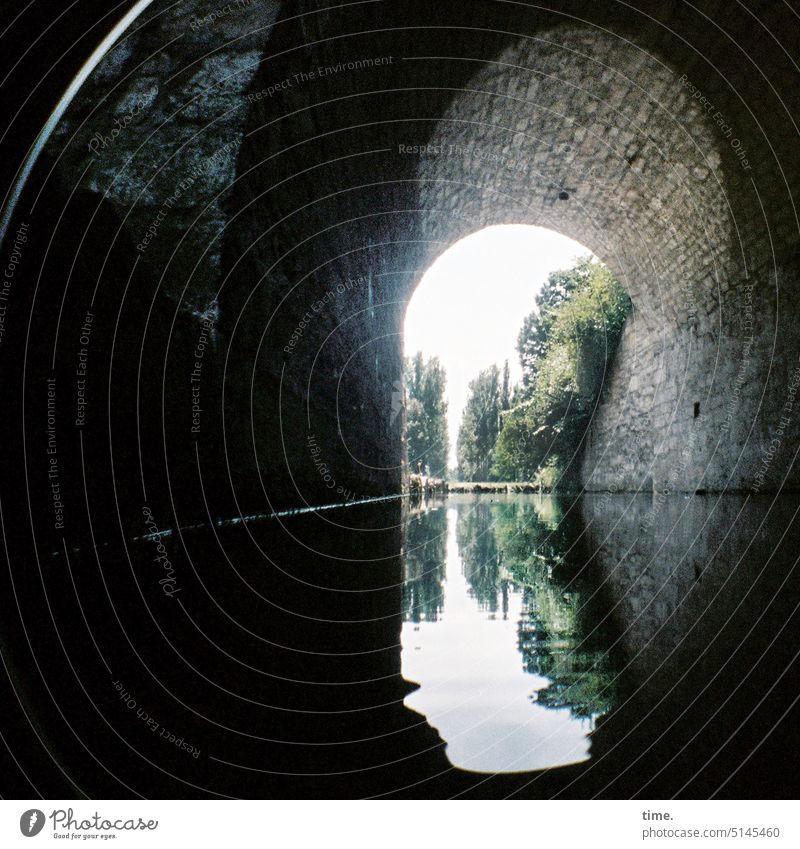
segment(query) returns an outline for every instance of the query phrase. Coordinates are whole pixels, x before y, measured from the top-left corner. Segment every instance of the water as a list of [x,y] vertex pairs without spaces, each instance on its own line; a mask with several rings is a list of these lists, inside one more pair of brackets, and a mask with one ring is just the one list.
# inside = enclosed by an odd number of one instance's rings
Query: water
[[410,521],[405,566],[402,668],[404,678],[421,686],[404,700],[407,706],[421,713],[446,742],[446,757],[454,767],[488,773],[531,771],[581,762],[589,759],[589,736],[598,718],[610,710],[614,699],[613,670],[602,631],[590,632],[580,589],[565,580],[567,547],[552,514],[552,499],[471,500],[455,499]]
[[604,796],[790,795],[797,786],[791,761],[798,744],[798,613],[800,601],[798,497],[666,496],[604,494],[564,502],[541,496],[452,496],[440,504],[426,506],[408,520],[404,566],[402,669],[404,677],[420,686],[403,701],[439,732],[449,764],[460,770],[523,781],[523,793]]
[[[136,541],[111,534],[99,547],[67,548],[36,561],[12,551],[8,595],[18,611],[0,621],[0,642],[15,690],[0,692],[14,740],[28,752],[40,751],[31,721],[64,772],[43,756],[34,766],[38,786],[51,798],[73,797],[77,791],[101,798],[210,796],[268,798],[434,797],[615,798],[796,797],[796,753],[800,748],[800,569],[800,499],[795,496],[749,498],[741,496],[646,496],[605,494],[564,501],[531,495],[453,496],[412,507],[400,500],[190,528]],[[191,754],[160,731],[192,746]],[[156,515],[161,531],[175,524]]]

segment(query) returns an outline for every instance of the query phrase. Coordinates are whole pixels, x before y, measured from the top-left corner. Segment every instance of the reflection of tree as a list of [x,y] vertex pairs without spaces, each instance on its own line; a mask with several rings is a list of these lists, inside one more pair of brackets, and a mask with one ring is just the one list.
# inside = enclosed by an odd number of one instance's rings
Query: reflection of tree
[[405,620],[415,622],[437,620],[441,611],[446,547],[446,512],[442,510],[433,510],[410,519],[407,526],[406,545],[406,555],[404,559],[405,578],[403,588],[403,608]]
[[[544,522],[544,511],[538,512],[530,501],[517,501],[496,506],[496,523],[497,544],[505,566],[515,582],[525,587],[526,613],[519,625],[519,645],[526,671],[548,678],[552,683],[532,696],[537,703],[549,708],[567,708],[577,717],[596,717],[608,712],[615,702],[614,665],[604,647],[609,641],[605,630],[597,626],[605,612],[592,598],[598,598],[577,544],[581,529],[577,521],[552,510]],[[550,499],[543,503],[552,508],[557,503]]]
[[[606,714],[613,706],[616,697],[613,685],[614,669],[607,652],[585,638],[578,627],[576,610],[580,602],[576,594],[570,594],[560,601],[550,589],[538,588],[533,594],[534,600],[529,599],[529,612],[519,624],[519,645],[526,671],[550,679],[552,683],[535,693],[532,698],[539,704],[549,708],[569,708],[573,715],[581,717],[595,717]],[[571,621],[575,624],[572,628],[565,625]]]
[[508,575],[502,567],[503,554],[498,548],[494,525],[496,517],[492,503],[479,502],[463,510],[459,510],[456,528],[457,543],[465,577],[470,586],[472,595],[482,608],[494,613],[502,606],[503,614],[507,614]]

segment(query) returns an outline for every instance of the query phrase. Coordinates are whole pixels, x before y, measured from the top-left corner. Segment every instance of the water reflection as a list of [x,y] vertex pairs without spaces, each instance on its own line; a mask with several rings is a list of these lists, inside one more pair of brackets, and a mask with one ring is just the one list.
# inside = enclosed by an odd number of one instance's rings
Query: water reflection
[[598,718],[614,707],[614,664],[604,647],[614,642],[602,623],[600,596],[577,543],[578,529],[562,516],[554,499],[513,495],[493,501],[451,498],[443,506],[414,515],[409,521],[404,569],[404,623],[402,631],[402,675],[421,686],[404,700],[406,705],[424,715],[445,741],[447,758],[455,767],[480,772],[521,772],[582,762],[589,758],[590,735]]
[[[90,699],[65,699],[56,708],[47,689],[29,676],[30,654],[14,655],[15,688],[0,685],[0,697],[16,737],[35,751],[31,717],[88,795],[110,798],[132,792],[100,769],[82,741],[98,747],[135,791],[170,799],[193,793],[264,798],[349,798],[365,796],[507,798],[797,798],[800,739],[800,497],[593,495],[566,504],[533,496],[456,496],[410,518],[402,540],[399,503],[349,508],[339,525],[329,515],[301,514],[286,520],[228,524],[165,537],[164,543],[182,589],[176,600],[164,596],[155,571],[153,540],[116,541],[101,549],[103,599],[75,619],[76,598],[97,598],[97,552],[88,548],[50,559],[45,599],[39,571],[17,569],[7,593],[33,622],[45,603],[53,620],[25,633],[18,617],[0,617],[0,643],[7,656],[33,643],[45,659],[49,692],[74,692],[76,674]],[[119,700],[105,662],[147,713],[203,751],[198,761],[156,735]],[[76,791],[46,768],[43,792],[60,799]],[[102,652],[86,650],[87,620]],[[66,719],[75,737],[58,735]]]

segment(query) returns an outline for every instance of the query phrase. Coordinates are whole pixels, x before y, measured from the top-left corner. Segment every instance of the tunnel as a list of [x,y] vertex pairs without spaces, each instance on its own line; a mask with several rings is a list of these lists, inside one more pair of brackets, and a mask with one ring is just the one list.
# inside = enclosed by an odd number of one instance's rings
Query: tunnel
[[[4,442],[15,447],[5,485],[3,527],[18,529],[20,551],[37,553],[18,588],[20,609],[40,610],[43,569],[65,599],[79,585],[99,598],[121,594],[132,608],[85,622],[113,644],[105,671],[125,668],[136,649],[120,636],[136,629],[140,613],[125,587],[156,595],[158,629],[200,666],[204,656],[191,619],[170,619],[181,597],[199,624],[235,607],[258,640],[235,629],[213,649],[267,661],[272,676],[292,682],[278,710],[318,711],[325,700],[292,677],[284,639],[297,651],[359,654],[352,667],[310,660],[309,680],[344,682],[366,712],[365,734],[401,727],[414,737],[398,758],[423,753],[425,775],[448,774],[445,792],[491,792],[450,773],[435,733],[401,707],[410,686],[399,674],[397,602],[406,506],[379,523],[363,506],[406,490],[403,323],[407,304],[430,264],[462,238],[499,223],[542,226],[580,242],[611,269],[634,305],[574,462],[595,555],[612,569],[622,545],[614,535],[641,526],[642,517],[593,515],[605,494],[663,499],[723,494],[752,502],[798,491],[796,390],[800,382],[799,287],[797,19],[790,6],[761,0],[695,3],[480,0],[363,0],[333,5],[312,0],[221,3],[156,1],[123,5],[73,57],[56,109],[23,152],[3,218],[4,255],[21,264],[2,327],[8,389],[20,413],[3,420]],[[237,680],[222,654],[214,654],[213,679],[223,685],[206,699],[216,722],[206,738],[217,759],[156,776],[160,792],[221,795],[284,792],[293,757],[278,746],[249,789],[223,753],[248,761],[250,741],[229,732],[221,706]],[[238,529],[264,515],[275,523],[246,537],[248,566],[221,576],[202,544],[183,541],[181,529]],[[142,586],[128,547],[147,546],[163,532],[185,595],[163,599],[165,583]],[[165,705],[184,680],[166,656],[150,662],[169,687],[139,672],[122,685]],[[261,747],[275,742],[258,724],[273,691],[258,677],[241,717]],[[59,763],[80,763],[71,776],[97,773],[82,742],[51,742]],[[335,774],[336,758],[316,752],[289,792],[313,794],[313,771]],[[150,768],[138,761],[129,784],[98,778],[89,789],[139,793]],[[702,545],[703,521],[663,512],[689,525],[677,553]],[[571,792],[574,771],[543,778],[542,793]],[[178,724],[202,738],[205,719],[181,703]],[[769,520],[787,559],[793,514]],[[324,631],[330,591],[348,636]],[[58,646],[53,633],[11,665],[16,669]],[[115,549],[119,568],[107,573],[91,560],[104,545]],[[280,716],[273,737],[300,735],[297,717]],[[331,782],[331,795],[371,792],[366,772],[348,790]],[[64,721],[50,701],[37,720],[44,728]],[[47,786],[64,796],[76,788],[51,771]],[[649,640],[663,625],[655,613],[639,625]],[[9,626],[16,640],[28,640],[23,617]],[[352,505],[340,522],[319,509]],[[642,571],[662,549],[650,538]],[[157,653],[158,636],[149,630],[144,654]],[[23,698],[47,702],[44,683]],[[605,793],[602,779],[585,779],[591,793]],[[522,779],[495,792],[524,792]],[[128,758],[122,733],[113,758]],[[264,598],[273,617],[261,632]],[[117,694],[104,691],[97,704],[113,704]],[[375,790],[396,792],[394,777]],[[302,730],[317,743],[325,731]],[[662,661],[670,646],[650,649]],[[708,546],[696,558],[718,557]]]

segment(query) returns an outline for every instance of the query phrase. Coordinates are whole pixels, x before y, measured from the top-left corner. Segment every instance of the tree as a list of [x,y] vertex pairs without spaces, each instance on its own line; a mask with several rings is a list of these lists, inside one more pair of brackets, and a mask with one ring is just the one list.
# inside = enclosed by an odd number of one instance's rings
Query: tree
[[511,403],[510,380],[510,372],[508,359],[504,363],[501,399],[501,410],[506,411],[510,409]]
[[469,385],[469,393],[458,435],[457,450],[459,473],[460,479],[473,481],[490,480],[494,450],[500,428],[501,394],[499,369],[495,364],[481,373]]
[[502,429],[495,449],[494,474],[504,479],[530,480],[546,470],[551,479],[543,482],[569,488],[576,480],[584,435],[599,396],[631,305],[628,295],[616,281],[608,268],[601,263],[585,258],[578,261],[574,268],[553,273],[537,299],[537,309],[526,318],[518,340],[523,376],[523,386],[511,409],[502,416]]
[[427,469],[432,476],[445,476],[449,446],[447,427],[447,403],[445,399],[446,373],[436,357],[425,361],[420,351],[412,357],[406,359],[405,384],[407,398],[406,411],[408,461],[411,472],[417,472],[419,468]]
[[586,284],[591,275],[591,260],[587,258],[580,258],[573,268],[552,272],[535,299],[536,309],[525,318],[517,340],[517,349],[519,353],[522,370],[523,392],[530,389],[535,382],[539,364],[547,353],[551,327],[558,313],[558,308],[566,302],[575,290]]

